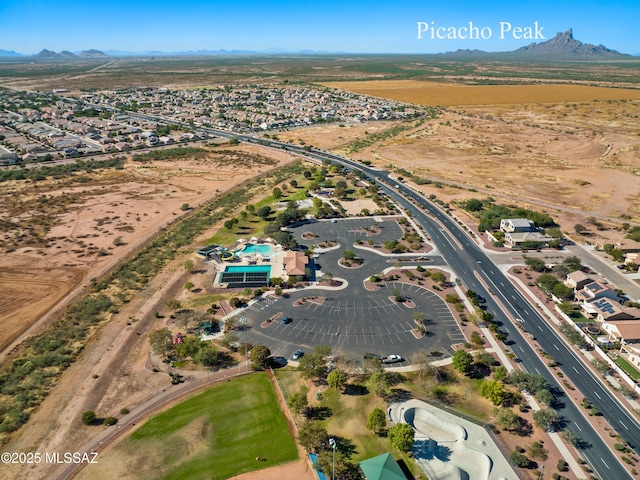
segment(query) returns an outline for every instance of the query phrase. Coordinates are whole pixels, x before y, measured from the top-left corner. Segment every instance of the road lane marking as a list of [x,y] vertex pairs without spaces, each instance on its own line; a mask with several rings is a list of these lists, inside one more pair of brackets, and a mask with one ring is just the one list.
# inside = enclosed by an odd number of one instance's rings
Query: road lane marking
[[629,430],[629,428],[621,421],[619,421],[622,426],[626,429]]
[[594,395],[595,394],[597,398],[601,400],[601,398],[598,394],[598,393],[594,391]]
[[575,422],[574,423],[578,429],[578,430],[582,431],[582,430],[579,425]]

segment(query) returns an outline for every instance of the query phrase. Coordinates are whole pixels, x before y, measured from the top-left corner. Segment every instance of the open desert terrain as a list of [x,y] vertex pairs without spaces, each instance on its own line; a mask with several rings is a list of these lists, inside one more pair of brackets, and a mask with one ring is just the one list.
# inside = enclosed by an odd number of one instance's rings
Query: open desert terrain
[[0,321],[4,328],[0,348],[4,349],[26,331],[39,319],[45,319],[57,310],[56,305],[74,289],[87,285],[90,279],[97,277],[167,224],[189,211],[186,206],[193,207],[224,192],[261,172],[271,169],[292,159],[287,153],[270,152],[268,157],[255,147],[239,147],[226,151],[210,149],[207,156],[179,161],[126,162],[123,169],[106,169],[82,176],[82,182],[75,176],[58,179],[49,178],[38,182],[12,181],[4,183],[0,195],[4,228],[0,233],[0,241],[3,254],[0,263],[0,285],[5,299],[0,306]]
[[[326,85],[411,103],[442,106],[439,117],[354,153],[353,157],[383,168],[401,168],[435,182],[420,188],[447,200],[491,196],[509,203],[536,205],[555,214],[565,230],[570,231],[575,223],[584,223],[589,216],[615,223],[640,221],[640,131],[637,126],[640,115],[640,90],[564,85],[465,86],[411,81],[334,82]],[[374,134],[392,126],[381,123],[370,122],[295,131],[280,136],[300,140],[343,153],[355,137]]]

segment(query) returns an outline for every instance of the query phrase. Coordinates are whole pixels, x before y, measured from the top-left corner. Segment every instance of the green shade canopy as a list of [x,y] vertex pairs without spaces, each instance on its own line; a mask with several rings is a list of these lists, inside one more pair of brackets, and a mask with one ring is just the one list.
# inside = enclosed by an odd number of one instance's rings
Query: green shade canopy
[[359,463],[361,469],[367,480],[407,480],[407,478],[399,466],[390,453],[387,453],[365,460]]

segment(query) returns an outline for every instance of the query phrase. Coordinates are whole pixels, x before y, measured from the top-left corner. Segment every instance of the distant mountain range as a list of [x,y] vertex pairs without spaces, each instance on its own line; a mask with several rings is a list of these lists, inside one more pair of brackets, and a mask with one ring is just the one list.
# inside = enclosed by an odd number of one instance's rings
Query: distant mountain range
[[[570,29],[565,32],[560,32],[552,39],[539,43],[533,43],[509,52],[487,52],[480,50],[463,50],[433,55],[446,56],[452,56],[457,58],[472,57],[489,57],[493,59],[516,60],[534,59],[545,60],[580,60],[631,59],[635,57],[610,49],[602,45],[585,44],[573,38],[573,31]],[[108,57],[129,56],[208,56],[235,55],[304,54],[308,55],[319,54],[341,54],[346,52],[335,52],[304,50],[293,51],[274,48],[262,51],[244,50],[206,50],[171,52],[154,51],[136,52],[113,50],[102,51],[93,49],[75,53],[64,51],[58,53],[45,49],[34,55],[27,56],[14,51],[0,50],[0,57],[23,57],[41,61],[69,60],[74,59],[96,59]]]
[[533,43],[515,50],[507,52],[486,52],[479,50],[459,50],[444,55],[449,55],[491,56],[492,58],[501,57],[505,59],[526,58],[537,59],[560,60],[592,60],[615,59],[629,59],[634,58],[632,55],[624,54],[618,51],[610,49],[602,45],[585,44],[578,40],[574,39],[572,28],[564,32],[560,32],[553,38],[544,42],[538,43]]

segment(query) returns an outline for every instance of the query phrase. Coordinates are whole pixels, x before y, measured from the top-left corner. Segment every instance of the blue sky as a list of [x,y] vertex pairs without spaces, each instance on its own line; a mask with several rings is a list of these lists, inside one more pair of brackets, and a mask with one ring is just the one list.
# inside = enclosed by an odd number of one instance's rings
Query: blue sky
[[[36,53],[42,49],[79,51],[85,49],[141,51],[226,50],[266,50],[270,49],[336,51],[359,53],[436,53],[468,48],[489,51],[505,51],[551,38],[558,32],[573,28],[574,37],[585,43],[601,44],[624,53],[640,54],[640,4],[638,0],[619,1],[567,0],[526,0],[494,1],[462,0],[454,3],[441,0],[398,0],[394,1],[330,0],[316,1],[262,0],[184,0],[179,2],[164,0],[0,0],[0,48],[26,54]],[[441,35],[459,28],[469,26],[469,22],[480,29],[485,27],[485,39],[438,39],[434,28],[443,27]],[[534,21],[545,38],[524,38],[528,26],[534,32]],[[500,22],[509,22],[513,28],[500,39]],[[418,39],[418,22],[424,22],[431,28]],[[517,27],[521,28],[520,39],[512,36]]]

